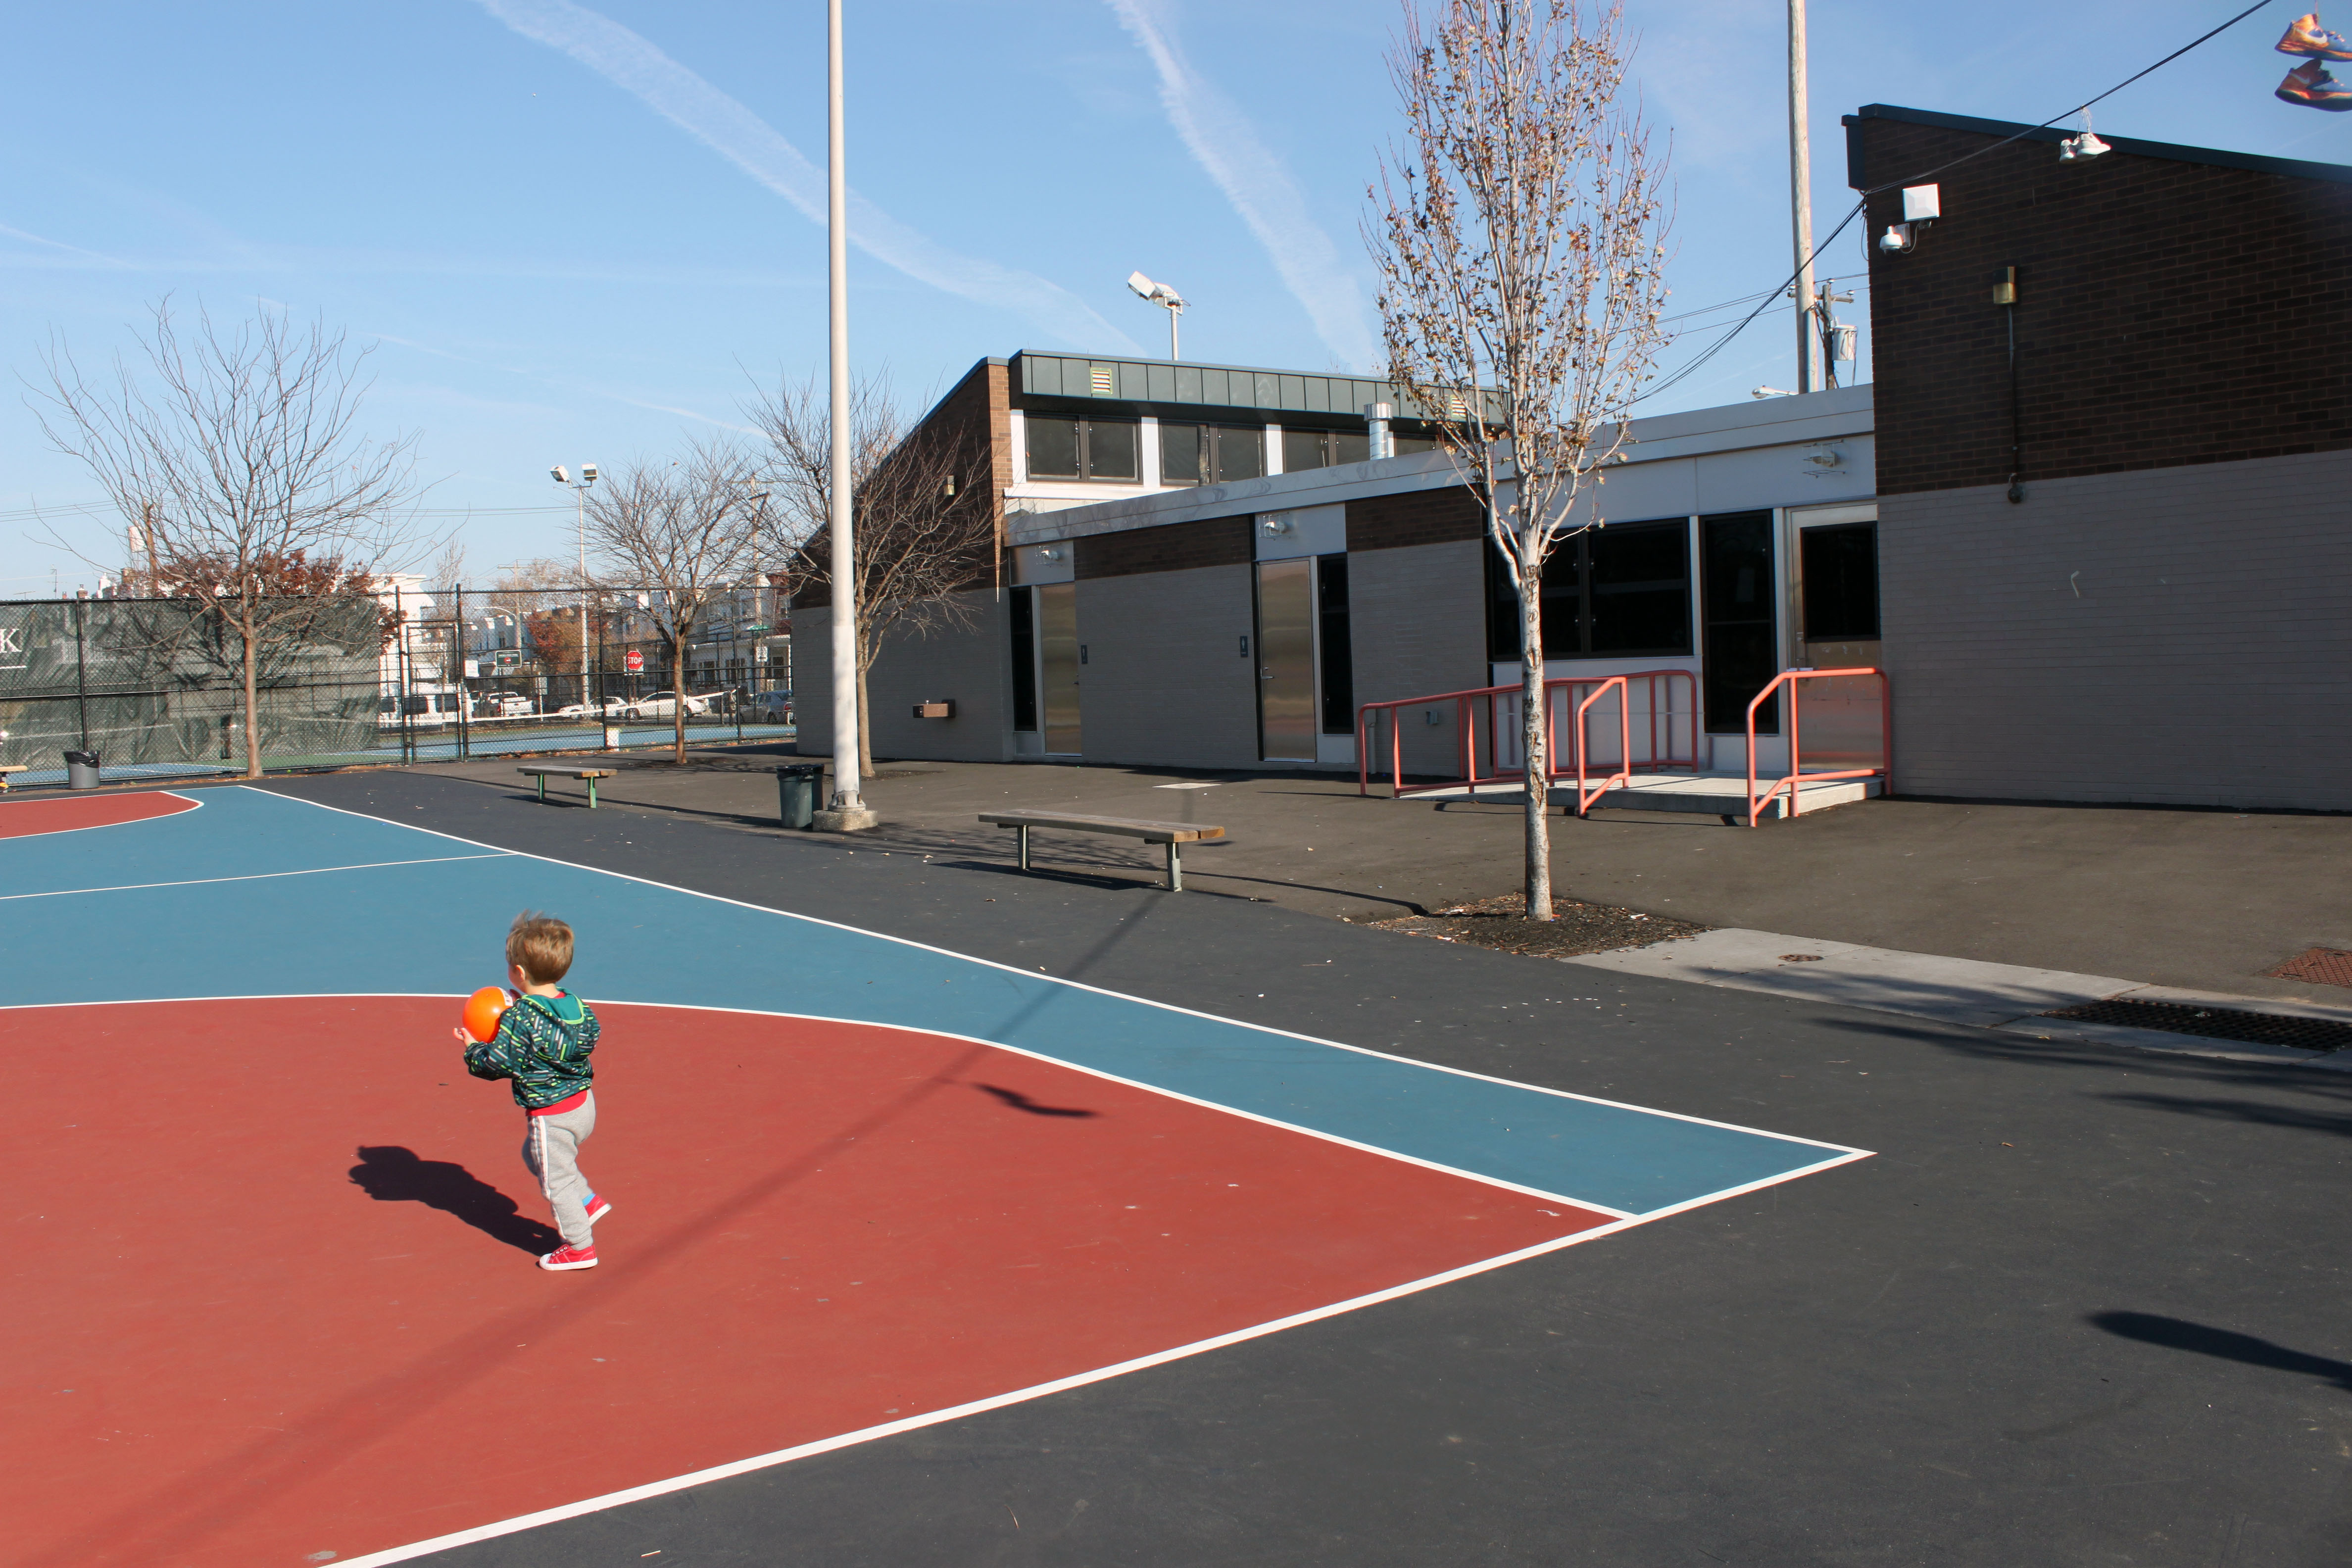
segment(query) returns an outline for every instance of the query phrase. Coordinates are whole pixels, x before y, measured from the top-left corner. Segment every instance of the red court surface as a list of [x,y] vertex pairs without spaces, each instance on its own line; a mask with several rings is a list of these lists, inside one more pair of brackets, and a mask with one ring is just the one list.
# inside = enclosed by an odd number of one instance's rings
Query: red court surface
[[287,999],[0,1010],[0,1099],[12,1111],[0,1164],[11,1214],[0,1317],[9,1327],[0,1447],[1,1560],[16,1565],[272,1565],[345,1560],[1096,1371],[1469,1266],[1609,1223],[1605,1217],[979,1045],[905,1030],[687,1009],[606,1005],[598,1127],[583,1163],[615,1208],[598,1228],[602,1268],[571,1275],[536,1269],[547,1213],[518,1156],[522,1123],[503,1086],[467,1079],[450,1037],[455,997]]
[[157,791],[106,795],[55,797],[0,803],[0,838],[73,831],[166,816],[195,808],[195,800]]

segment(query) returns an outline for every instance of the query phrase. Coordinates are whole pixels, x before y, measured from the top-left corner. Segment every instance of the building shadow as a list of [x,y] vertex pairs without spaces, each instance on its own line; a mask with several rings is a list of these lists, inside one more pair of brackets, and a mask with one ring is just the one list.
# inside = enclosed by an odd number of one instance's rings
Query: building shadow
[[560,1235],[548,1224],[522,1216],[515,1200],[453,1162],[425,1161],[408,1148],[397,1146],[363,1146],[356,1150],[361,1163],[350,1171],[350,1179],[377,1202],[415,1202],[447,1214],[499,1242],[538,1256],[563,1245]]
[[2086,1321],[2109,1333],[2158,1346],[2330,1381],[2338,1387],[2352,1391],[2352,1363],[2294,1351],[2255,1337],[2168,1317],[2127,1311],[2091,1313]]

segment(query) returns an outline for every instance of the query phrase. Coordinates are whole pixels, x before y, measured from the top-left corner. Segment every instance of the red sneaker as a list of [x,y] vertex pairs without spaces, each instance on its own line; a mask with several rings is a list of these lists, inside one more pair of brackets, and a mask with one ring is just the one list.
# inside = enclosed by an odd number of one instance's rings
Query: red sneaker
[[593,1226],[612,1209],[611,1204],[600,1195],[592,1194],[585,1205],[586,1220]]
[[597,1266],[598,1260],[593,1247],[575,1247],[568,1245],[539,1258],[539,1266],[544,1269],[558,1271],[589,1268]]

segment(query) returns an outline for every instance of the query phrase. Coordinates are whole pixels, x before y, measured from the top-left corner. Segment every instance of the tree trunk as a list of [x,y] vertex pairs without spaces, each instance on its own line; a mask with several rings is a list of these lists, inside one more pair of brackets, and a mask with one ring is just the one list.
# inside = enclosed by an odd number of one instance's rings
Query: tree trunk
[[1533,921],[1550,921],[1553,917],[1549,854],[1549,774],[1550,763],[1541,623],[1542,563],[1527,563],[1523,557],[1518,584],[1522,622],[1523,675],[1521,718],[1525,795],[1525,871],[1526,917]]
[[686,715],[686,655],[689,628],[681,626],[673,643],[672,665],[673,681],[671,689],[674,700],[674,763],[681,764],[686,761],[685,719]]
[[861,660],[857,672],[857,701],[859,738],[859,765],[861,778],[873,776],[875,770],[873,756],[867,664]]
[[257,719],[257,672],[255,619],[249,603],[241,614],[243,702],[246,731],[247,778],[258,779],[263,776]]

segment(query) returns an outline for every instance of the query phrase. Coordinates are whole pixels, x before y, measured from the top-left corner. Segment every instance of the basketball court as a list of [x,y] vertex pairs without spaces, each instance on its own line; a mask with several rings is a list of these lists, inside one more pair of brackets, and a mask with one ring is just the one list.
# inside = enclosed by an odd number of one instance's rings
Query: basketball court
[[[16,1112],[0,1173],[17,1215],[0,1314],[13,1328],[0,1465],[12,1564],[388,1563],[499,1537],[1225,1350],[1865,1158],[1850,1146],[1536,1086],[1104,990],[1017,965],[248,787],[0,804],[0,902],[11,927],[11,990],[0,1013],[0,1091]],[[557,1239],[516,1152],[521,1122],[503,1086],[468,1079],[448,1034],[465,994],[499,979],[505,923],[525,907],[558,912],[578,931],[577,989],[601,1015],[600,1128],[583,1163],[615,1208],[599,1227],[600,1268],[551,1276],[531,1263]]]

